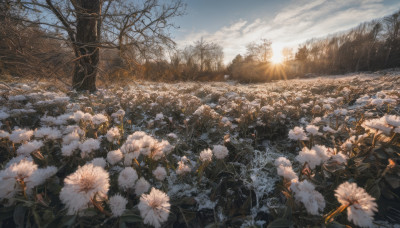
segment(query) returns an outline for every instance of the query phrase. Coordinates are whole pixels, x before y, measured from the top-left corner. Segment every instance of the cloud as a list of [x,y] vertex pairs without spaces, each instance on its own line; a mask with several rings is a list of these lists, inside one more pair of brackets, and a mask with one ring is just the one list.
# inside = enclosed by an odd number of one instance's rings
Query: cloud
[[362,22],[367,21],[390,14],[400,7],[400,2],[389,6],[383,4],[383,0],[316,0],[311,2],[308,0],[292,0],[290,4],[282,11],[275,14],[272,20],[266,20],[262,18],[258,18],[250,22],[244,19],[240,19],[228,26],[225,26],[212,33],[205,31],[194,31],[185,36],[184,39],[176,41],[182,47],[191,44],[203,37],[203,39],[220,44],[224,49],[225,59],[225,63],[229,63],[237,54],[246,54],[246,44],[265,38],[269,38],[272,42],[291,47],[295,47],[309,39],[324,36],[349,29],[357,25]]

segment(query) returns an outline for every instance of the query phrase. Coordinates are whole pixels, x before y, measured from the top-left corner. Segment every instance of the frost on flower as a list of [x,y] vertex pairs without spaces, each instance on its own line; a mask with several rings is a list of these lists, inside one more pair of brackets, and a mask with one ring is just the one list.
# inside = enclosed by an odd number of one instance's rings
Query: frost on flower
[[188,158],[187,160],[186,156],[183,156],[179,162],[178,160],[178,167],[176,171],[176,172],[178,175],[182,175],[187,173],[191,171],[191,168],[186,163],[188,162]]
[[305,147],[300,151],[298,156],[296,156],[296,160],[300,162],[302,164],[307,163],[311,169],[313,169],[317,166],[326,161],[331,157],[332,153],[332,149],[326,147],[321,145],[316,145],[309,149]]
[[100,157],[96,158],[94,158],[91,162],[90,160],[90,164],[93,164],[94,166],[98,166],[102,168],[105,168],[106,164],[106,162],[104,158]]
[[392,129],[392,127],[386,123],[386,117],[381,117],[383,118],[372,119],[364,121],[361,126],[370,131],[373,133],[377,134],[381,132],[382,132],[387,135],[389,135]]
[[400,127],[400,116],[390,115],[386,115],[385,117],[384,115],[385,122],[389,125],[393,126],[394,127]]
[[315,189],[314,185],[306,180],[305,180],[301,182],[296,181],[292,181],[291,188],[294,194],[294,197],[297,202],[301,202],[305,207],[307,212],[312,215],[318,215],[324,210],[325,206],[325,201],[322,195],[322,194],[315,190]]
[[278,175],[284,177],[284,179],[290,181],[295,180],[299,179],[298,178],[297,174],[293,171],[291,162],[288,159],[284,157],[279,157],[274,161],[274,165],[277,167],[277,171]]
[[218,159],[223,159],[227,156],[229,152],[227,148],[225,146],[221,145],[214,145],[213,150],[213,152],[214,156]]
[[16,151],[18,155],[24,155],[26,156],[33,152],[34,152],[38,150],[43,146],[43,142],[35,140],[33,141],[27,142],[22,144]]
[[97,114],[93,116],[92,119],[93,124],[98,125],[99,125],[108,121],[108,119],[105,115],[101,114]]
[[347,206],[347,212],[348,220],[352,222],[356,225],[362,227],[372,227],[373,216],[377,209],[377,205],[375,202],[375,198],[371,197],[363,188],[358,187],[356,183],[345,182],[338,186],[338,187],[335,191],[335,195],[337,199],[343,206]]
[[135,170],[131,167],[125,167],[120,173],[118,177],[118,184],[121,188],[125,190],[129,189],[133,189],[134,185],[135,187],[135,182],[137,181],[138,177],[136,170]]
[[60,130],[59,130],[55,128],[49,127],[43,127],[39,129],[38,129],[34,132],[34,136],[37,138],[44,138],[52,140],[58,139],[62,137]]
[[200,152],[200,160],[205,163],[206,162],[210,162],[212,161],[212,157],[213,153],[212,153],[211,149],[206,149]]
[[146,224],[156,227],[154,228],[159,228],[163,222],[167,221],[170,211],[170,206],[169,199],[168,195],[161,191],[153,188],[149,194],[143,194],[140,198],[140,202],[138,205],[139,211],[140,209],[140,214],[143,219],[144,224]]
[[79,141],[72,141],[71,143],[67,145],[63,145],[61,149],[61,151],[62,155],[67,157],[72,156],[74,151],[77,150],[80,144],[79,145]]
[[86,140],[86,141],[79,145],[79,149],[80,149],[82,153],[81,152],[81,157],[84,158],[88,156],[91,152],[100,148],[100,141],[95,139],[90,138]]
[[91,201],[96,196],[100,197],[96,200],[100,200],[106,198],[109,187],[109,175],[107,171],[100,167],[96,166],[92,164],[87,164],[81,167],[80,167],[72,174],[66,177],[64,181],[64,187],[61,189],[60,196],[61,201],[65,204],[68,209],[68,214],[71,215],[77,213],[79,210],[87,208]]
[[142,177],[136,182],[135,189],[135,194],[139,196],[140,195],[148,191],[150,187],[150,183]]
[[107,132],[106,137],[109,142],[116,143],[120,138],[121,137],[118,127],[114,127],[110,129]]
[[30,181],[29,179],[33,173],[38,169],[37,165],[32,161],[28,159],[23,159],[19,161],[14,163],[4,170],[0,171],[0,199],[5,199],[3,198],[9,199],[13,198],[16,193],[22,191],[21,183],[26,183]]
[[56,167],[52,166],[47,166],[49,167],[37,169],[29,178],[29,181],[27,181],[26,186],[28,192],[30,192],[32,189],[33,188],[42,184],[49,178],[53,176],[57,173],[58,169]]
[[33,134],[33,132],[32,130],[16,129],[9,135],[9,140],[10,140],[15,143],[19,143],[27,141],[29,141]]
[[80,140],[80,136],[77,131],[74,131],[70,133],[63,137],[63,144],[67,145],[74,141],[78,141]]
[[116,150],[114,150],[107,153],[107,160],[111,165],[115,165],[117,163],[122,160],[123,156],[123,155],[120,149]]
[[118,217],[122,215],[126,209],[126,206],[128,202],[126,198],[123,197],[119,194],[118,194],[111,197],[110,196],[109,202],[110,208],[114,217]]
[[321,133],[317,132],[319,131],[319,127],[318,127],[314,125],[309,125],[306,127],[306,131],[311,134],[313,135],[317,135]]
[[301,127],[295,127],[294,129],[290,130],[288,135],[289,137],[289,139],[296,140],[308,140],[308,138],[305,133],[303,128]]
[[153,174],[157,180],[162,181],[166,178],[167,174],[167,172],[165,168],[160,166],[158,166],[153,172]]

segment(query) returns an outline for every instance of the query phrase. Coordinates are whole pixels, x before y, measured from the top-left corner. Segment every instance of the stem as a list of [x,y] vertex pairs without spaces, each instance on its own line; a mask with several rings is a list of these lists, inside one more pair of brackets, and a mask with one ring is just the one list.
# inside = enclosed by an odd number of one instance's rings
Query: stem
[[328,215],[325,219],[325,224],[332,222],[334,217],[343,212],[346,208],[350,206],[349,204],[345,205],[342,205],[335,210],[335,211]]

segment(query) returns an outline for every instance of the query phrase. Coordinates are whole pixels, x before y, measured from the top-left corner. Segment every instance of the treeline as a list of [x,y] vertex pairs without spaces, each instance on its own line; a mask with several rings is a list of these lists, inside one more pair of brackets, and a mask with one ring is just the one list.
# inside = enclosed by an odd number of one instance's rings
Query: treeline
[[[136,18],[116,17],[114,12],[103,12],[101,20],[104,26],[101,37],[95,44],[99,51],[99,63],[93,64],[99,79],[106,83],[118,81],[139,79],[159,81],[198,81],[225,80],[224,75],[241,82],[258,82],[299,77],[312,73],[317,74],[338,74],[361,71],[375,71],[380,69],[400,67],[400,10],[390,16],[364,23],[348,31],[317,39],[312,39],[299,46],[295,52],[287,48],[283,49],[284,60],[282,64],[273,64],[272,42],[265,38],[247,45],[245,54],[236,56],[226,67],[224,63],[223,46],[201,39],[181,49],[177,49],[175,44],[166,34],[161,23],[153,28],[148,26],[153,25],[150,21],[138,22]],[[37,12],[16,0],[14,5],[0,4],[0,64],[0,77],[10,76],[42,78],[57,78],[68,83],[72,75],[76,74],[74,69],[85,56],[81,53],[76,54],[76,45],[71,38],[66,38],[66,33],[62,29],[70,31],[56,23],[50,25],[48,21],[40,21],[28,19]],[[144,18],[151,16],[161,21],[180,14],[181,1],[174,2],[170,7],[158,7],[158,0],[145,1],[140,11]],[[124,15],[134,15],[121,3],[116,4],[115,12],[124,12]],[[60,1],[59,6],[65,6],[68,13],[78,12],[73,7]],[[130,21],[137,27],[128,27]],[[113,0],[104,5],[109,7]],[[111,33],[118,27],[117,34]],[[153,13],[148,15],[150,9]]]
[[321,39],[312,39],[301,45],[295,55],[295,59],[300,65],[298,71],[301,74],[311,73],[326,74],[338,74],[350,72],[365,71],[373,71],[381,69],[400,67],[400,11],[378,20],[363,23],[356,27],[346,32],[329,36]]

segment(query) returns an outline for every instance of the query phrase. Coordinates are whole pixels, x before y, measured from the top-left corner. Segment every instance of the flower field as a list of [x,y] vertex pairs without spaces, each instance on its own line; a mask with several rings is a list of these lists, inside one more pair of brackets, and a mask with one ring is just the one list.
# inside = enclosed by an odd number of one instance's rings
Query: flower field
[[400,72],[385,75],[367,74],[299,80],[279,81],[265,84],[205,83],[179,83],[175,84],[140,82],[122,87],[113,86],[101,89],[92,94],[62,90],[46,82],[0,84],[0,203],[0,224],[4,227],[293,227],[320,226],[333,227],[393,227],[400,223]]

